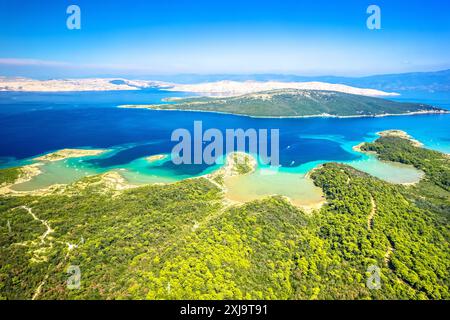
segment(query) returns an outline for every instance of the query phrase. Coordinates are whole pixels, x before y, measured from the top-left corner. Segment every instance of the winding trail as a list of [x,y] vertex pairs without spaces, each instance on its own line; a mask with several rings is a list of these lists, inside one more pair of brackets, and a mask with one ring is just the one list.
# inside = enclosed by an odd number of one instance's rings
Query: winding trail
[[[373,220],[376,214],[377,210],[377,208],[376,203],[372,195],[370,195],[371,205],[371,210],[368,217],[367,222],[367,227],[370,232],[373,228]],[[386,252],[384,257],[384,261],[387,266],[389,266],[390,261],[392,253],[394,252],[394,248],[392,243],[390,239],[388,239],[389,243],[389,245]]]
[[47,273],[44,278],[36,289],[34,294],[33,295],[32,300],[36,300],[36,299],[40,294],[43,286],[47,280],[49,276]]
[[[26,211],[32,216],[34,220],[38,221],[43,224],[46,228],[46,231],[39,237],[40,239],[40,243],[43,245],[47,244],[46,243],[46,239],[49,234],[54,232],[54,231],[51,227],[47,221],[39,218],[35,215],[30,207],[26,206],[21,206],[14,209],[22,209]],[[35,300],[40,294],[43,286],[47,280],[49,276],[47,273],[44,278],[40,283],[36,289],[32,297],[32,300]],[[53,247],[52,243],[50,243],[50,247]]]
[[[370,195],[371,205],[371,210],[368,217],[367,223],[367,227],[370,232],[373,228],[373,220],[376,214],[377,210],[376,202],[375,201],[372,195]],[[389,267],[391,256],[394,252],[394,248],[391,240],[388,237],[389,245],[385,254],[384,259],[384,263]]]
[[50,227],[49,223],[45,220],[39,219],[32,211],[32,209],[26,206],[21,206],[18,208],[26,210],[33,218],[33,219],[42,223],[47,229],[40,237],[42,245],[43,244],[45,244],[45,238],[51,233],[55,231]]

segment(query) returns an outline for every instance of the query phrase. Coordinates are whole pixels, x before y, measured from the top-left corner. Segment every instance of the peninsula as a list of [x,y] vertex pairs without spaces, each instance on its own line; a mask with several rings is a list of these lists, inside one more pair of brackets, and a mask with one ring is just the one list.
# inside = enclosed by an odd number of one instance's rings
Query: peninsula
[[247,94],[235,97],[222,98],[206,97],[200,97],[177,99],[165,104],[149,105],[123,105],[122,108],[141,108],[159,110],[170,110],[193,111],[227,113],[255,117],[291,118],[310,117],[373,117],[393,115],[421,114],[432,113],[447,113],[448,111],[443,109],[424,104],[399,102],[378,98],[332,91],[287,89],[283,89]]
[[[57,191],[40,194],[0,194],[1,256],[1,279],[0,298],[7,299],[448,299],[450,295],[448,284],[449,236],[447,227],[450,204],[450,159],[444,154],[417,146],[398,132],[391,133],[363,145],[362,150],[376,152],[381,159],[409,164],[425,172],[425,178],[415,185],[406,187],[385,182],[344,164],[328,163],[313,171],[310,176],[315,185],[323,190],[327,203],[310,214],[291,204],[285,197],[269,196],[259,200],[236,204],[225,199],[221,181],[228,171],[224,169],[216,176],[187,179],[176,183],[128,187],[115,173],[88,177]],[[66,284],[66,271],[69,265],[80,265],[83,269],[83,290],[68,290]],[[229,174],[247,174],[254,170],[254,161],[248,156],[233,155]],[[377,266],[383,275],[383,290],[371,290],[366,286],[367,268],[372,265]],[[20,169],[0,169],[0,180],[6,187],[20,178]],[[242,166],[234,166],[239,157],[245,157]]]
[[[40,194],[10,193],[0,195],[1,255],[1,279],[0,298],[5,299],[449,299],[448,262],[450,257],[447,222],[450,205],[450,160],[447,155],[415,145],[401,132],[382,133],[376,142],[363,144],[362,150],[376,152],[380,159],[410,164],[426,173],[424,179],[412,186],[394,185],[342,164],[328,163],[313,171],[310,176],[315,185],[323,190],[327,203],[309,214],[292,204],[284,197],[272,196],[244,203],[225,201],[222,180],[227,175],[246,175],[255,169],[254,159],[243,154],[231,155],[227,166],[215,175],[161,185],[127,186],[116,173],[87,177],[65,188]],[[66,284],[66,270],[69,265],[80,265],[83,269],[83,290],[68,290]],[[366,272],[369,265],[378,266],[383,274],[383,290],[371,290],[366,287]],[[0,169],[0,180],[5,188],[21,179],[21,169]]]
[[88,149],[62,149],[55,152],[49,153],[39,157],[34,158],[33,160],[38,161],[58,161],[63,160],[69,158],[75,158],[91,156],[96,156],[101,154],[107,151],[108,150]]

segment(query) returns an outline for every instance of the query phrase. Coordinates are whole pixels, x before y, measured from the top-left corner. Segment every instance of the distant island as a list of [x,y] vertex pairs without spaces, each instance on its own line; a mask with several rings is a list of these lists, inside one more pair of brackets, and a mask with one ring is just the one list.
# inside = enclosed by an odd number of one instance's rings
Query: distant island
[[152,75],[152,80],[116,78],[87,78],[65,79],[35,79],[20,77],[10,77],[0,76],[0,91],[25,92],[71,92],[94,91],[128,91],[145,90],[151,88],[157,88],[163,90],[179,92],[187,92],[218,96],[234,96],[262,91],[286,89],[324,90],[380,97],[395,96],[410,91],[435,92],[448,92],[450,88],[450,69],[434,72],[423,72],[392,74],[382,74],[363,77],[319,76],[309,76],[282,74],[226,74],[204,75],[195,74],[165,75]]
[[146,158],[147,161],[151,163],[162,160],[168,157],[166,156],[168,155],[161,154],[157,154],[159,155],[154,155],[147,157]]
[[203,96],[225,97],[240,96],[246,94],[255,93],[264,91],[283,90],[295,89],[298,90],[311,90],[330,91],[367,96],[378,97],[399,96],[399,94],[394,92],[388,92],[355,86],[351,86],[340,84],[315,81],[299,82],[265,81],[238,81],[222,80],[222,81],[198,83],[192,84],[174,84],[170,87],[164,89],[168,91],[196,93]]
[[393,92],[386,92],[369,88],[354,87],[346,85],[313,81],[307,82],[255,81],[231,81],[227,80],[212,82],[204,82],[192,84],[182,84],[148,80],[132,80],[121,78],[96,78],[74,79],[59,79],[41,80],[25,78],[10,78],[0,76],[0,91],[21,92],[74,92],[97,91],[126,91],[145,90],[151,88],[155,88],[161,90],[179,92],[187,92],[204,96],[227,97],[272,90],[291,89],[332,91],[354,94],[377,97],[398,96],[400,94]]
[[90,156],[94,156],[99,155],[107,151],[108,150],[86,149],[70,149],[66,148],[66,149],[59,150],[55,152],[49,153],[39,157],[34,158],[33,160],[38,161],[59,161],[65,159],[72,158],[76,158]]
[[126,108],[142,108],[158,110],[171,110],[194,111],[225,113],[258,117],[357,117],[399,115],[433,113],[447,113],[447,110],[424,104],[399,102],[378,98],[332,91],[292,89],[282,89],[246,94],[240,96],[224,98],[210,97],[199,97],[174,99],[166,100],[171,103],[152,105],[125,105],[119,107]]

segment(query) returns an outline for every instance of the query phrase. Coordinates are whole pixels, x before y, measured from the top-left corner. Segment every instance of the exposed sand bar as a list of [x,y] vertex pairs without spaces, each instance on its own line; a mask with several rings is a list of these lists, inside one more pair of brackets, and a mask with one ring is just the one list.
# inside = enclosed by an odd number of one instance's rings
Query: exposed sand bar
[[151,163],[154,162],[165,159],[166,157],[167,159],[167,155],[161,154],[159,155],[153,155],[145,158],[147,161]]
[[38,161],[59,161],[65,159],[71,158],[75,158],[91,156],[97,156],[109,150],[97,149],[62,149],[55,152],[50,153],[39,157],[34,158],[33,160]]

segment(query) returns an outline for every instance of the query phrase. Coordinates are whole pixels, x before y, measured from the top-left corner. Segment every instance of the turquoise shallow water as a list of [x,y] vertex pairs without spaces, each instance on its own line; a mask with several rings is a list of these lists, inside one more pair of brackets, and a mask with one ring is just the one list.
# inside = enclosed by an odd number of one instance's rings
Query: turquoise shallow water
[[[0,167],[6,167],[31,163],[31,159],[39,155],[64,148],[105,148],[111,151],[97,157],[79,158],[45,164],[41,167],[44,174],[15,188],[22,190],[29,190],[57,183],[69,183],[83,176],[117,170],[132,183],[172,182],[209,173],[219,166],[197,165],[175,165],[168,159],[150,163],[144,157],[157,154],[169,154],[176,143],[170,141],[171,132],[179,127],[192,130],[194,121],[202,121],[203,129],[216,128],[223,132],[229,128],[280,129],[280,158],[281,166],[277,177],[272,178],[273,189],[267,182],[268,178],[248,177],[248,189],[260,183],[261,187],[254,193],[258,195],[282,192],[284,180],[286,194],[290,194],[291,183],[319,164],[332,161],[342,162],[391,182],[406,183],[419,179],[421,174],[417,170],[396,164],[380,163],[375,157],[354,152],[351,148],[363,141],[374,141],[376,132],[389,129],[402,129],[431,148],[450,154],[450,115],[429,115],[339,119],[327,118],[293,119],[257,119],[246,117],[205,113],[119,109],[115,107],[130,98],[130,103],[155,103],[169,94],[156,91],[140,95],[134,92],[131,98],[127,92],[124,98],[115,92],[112,98],[106,93],[85,94],[79,99],[73,95],[56,95],[14,94],[13,98],[0,92],[0,135],[8,138],[0,140]],[[268,170],[262,165],[257,174]]]

